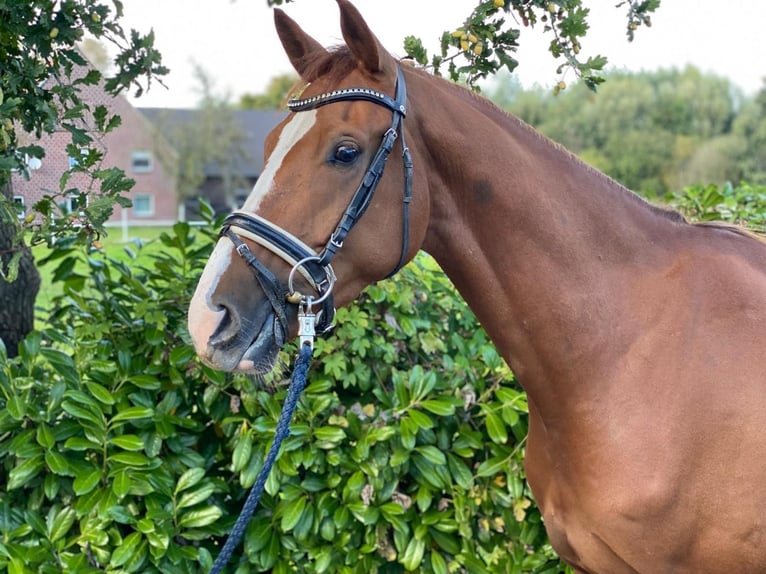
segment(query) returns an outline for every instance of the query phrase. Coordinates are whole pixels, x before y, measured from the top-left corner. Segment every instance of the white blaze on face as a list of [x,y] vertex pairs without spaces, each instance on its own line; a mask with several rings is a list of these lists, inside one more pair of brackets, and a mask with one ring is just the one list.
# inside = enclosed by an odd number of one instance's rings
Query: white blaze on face
[[301,140],[314,124],[316,120],[316,110],[295,113],[281,133],[277,144],[269,158],[251,193],[242,206],[242,211],[255,213],[263,199],[273,187],[274,178],[284,159],[297,142]]
[[218,242],[201,276],[190,304],[188,316],[188,328],[198,355],[202,356],[206,349],[208,340],[219,324],[225,313],[224,309],[217,309],[211,300],[211,295],[214,293],[221,275],[231,262],[231,258],[234,252],[232,243],[228,238],[222,237]]
[[[209,339],[224,316],[225,311],[213,304],[212,299],[221,277],[230,264],[235,253],[232,242],[227,238],[221,237],[205,267],[190,304],[188,319],[188,327],[197,352],[201,357],[205,354]],[[289,152],[306,134],[314,124],[316,119],[316,110],[295,113],[280,133],[278,142],[266,163],[265,167],[254,188],[242,207],[243,211],[255,213],[262,200],[273,187],[275,176]]]

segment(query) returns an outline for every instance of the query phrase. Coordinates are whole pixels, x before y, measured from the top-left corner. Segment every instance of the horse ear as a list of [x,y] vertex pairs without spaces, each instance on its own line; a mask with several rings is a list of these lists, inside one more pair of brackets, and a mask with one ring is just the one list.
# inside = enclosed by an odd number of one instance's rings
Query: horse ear
[[375,74],[395,68],[395,61],[372,32],[357,9],[347,0],[337,0],[340,9],[341,19],[341,28],[344,40],[361,67],[369,73]]
[[307,65],[311,58],[308,58],[315,54],[327,53],[326,49],[318,42],[301,29],[299,25],[279,8],[274,8],[274,15],[275,26],[280,40],[291,63],[302,79],[307,82],[313,82],[317,77],[307,77]]

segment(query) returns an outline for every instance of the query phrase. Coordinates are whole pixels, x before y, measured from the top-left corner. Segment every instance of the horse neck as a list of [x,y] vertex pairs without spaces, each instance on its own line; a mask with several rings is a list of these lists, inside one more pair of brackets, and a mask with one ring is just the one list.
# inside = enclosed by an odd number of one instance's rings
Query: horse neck
[[672,216],[662,213],[516,119],[461,88],[417,74],[412,83],[410,110],[428,110],[415,118],[418,141],[410,141],[412,151],[424,150],[415,168],[426,170],[431,203],[429,230],[423,248],[433,255],[471,307],[530,396],[540,396],[536,401],[555,400],[561,389],[551,389],[550,384],[564,384],[584,376],[583,365],[592,365],[603,348],[613,349],[630,344],[628,328],[618,332],[613,323],[625,307],[621,292],[629,266],[652,267],[663,254],[653,247],[672,227]]

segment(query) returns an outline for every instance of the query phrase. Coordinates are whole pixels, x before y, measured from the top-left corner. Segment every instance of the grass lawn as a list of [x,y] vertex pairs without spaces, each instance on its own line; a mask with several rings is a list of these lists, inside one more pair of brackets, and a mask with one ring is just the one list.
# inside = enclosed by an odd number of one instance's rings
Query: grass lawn
[[[100,241],[103,246],[104,252],[111,257],[125,261],[131,261],[131,257],[128,253],[128,249],[135,253],[139,253],[138,245],[144,245],[135,261],[139,263],[145,260],[152,250],[158,249],[162,246],[158,239],[162,233],[170,231],[170,227],[130,227],[128,241],[124,240],[122,229],[118,228],[108,228],[108,235],[102,236]],[[36,307],[43,310],[49,307],[51,299],[55,294],[60,293],[61,287],[52,281],[53,274],[59,262],[58,260],[39,267],[41,278],[41,286],[36,302]],[[33,253],[38,261],[50,254],[50,249],[45,245],[39,245],[32,248]]]

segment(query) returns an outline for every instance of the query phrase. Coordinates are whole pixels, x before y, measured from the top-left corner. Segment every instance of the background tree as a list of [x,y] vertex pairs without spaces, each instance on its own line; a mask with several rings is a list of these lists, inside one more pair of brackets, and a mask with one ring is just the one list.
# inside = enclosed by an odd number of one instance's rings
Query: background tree
[[[93,139],[86,126],[92,125],[103,133],[119,125],[119,118],[110,118],[104,106],[92,108],[78,96],[80,87],[102,81],[102,74],[94,68],[83,75],[78,74],[87,63],[76,47],[86,33],[114,44],[119,48],[114,63],[116,72],[104,85],[112,95],[134,86],[139,94],[143,89],[138,79],[165,73],[159,53],[153,47],[153,34],[125,33],[119,23],[122,12],[122,2],[107,4],[97,0],[68,0],[64,3],[45,0],[20,0],[0,5],[0,190],[0,200],[4,205],[0,212],[0,307],[0,336],[11,355],[15,354],[19,339],[32,328],[34,298],[39,286],[39,277],[24,239],[26,231],[31,231],[33,240],[45,240],[57,235],[59,239],[74,232],[72,221],[53,218],[52,201],[42,202],[34,207],[43,218],[41,226],[33,218],[20,222],[12,205],[11,170],[25,171],[27,157],[44,157],[44,150],[37,145],[20,146],[17,129],[37,136],[62,128],[72,133],[72,146],[86,150]],[[128,186],[127,181],[111,170],[99,170],[100,152],[91,149],[76,168],[101,182],[100,195],[115,200]],[[108,216],[103,200],[88,206],[84,193],[74,193],[76,206],[83,211],[82,236],[88,237],[87,229],[97,231]],[[68,178],[62,176],[62,192]]]
[[[513,80],[501,75],[488,91],[491,98],[582,158],[635,191],[656,196],[692,183],[738,181],[748,172],[742,156],[747,146],[746,134],[754,133],[751,127],[736,134],[734,126],[751,126],[756,109],[727,79],[701,73],[692,66],[682,70],[664,70],[637,73],[611,72],[606,74],[607,81],[596,95],[581,83],[556,96],[543,88],[524,90]],[[745,123],[739,118],[746,110],[750,119]]]
[[745,104],[734,122],[732,133],[744,141],[744,145],[740,150],[739,156],[741,159],[743,172],[747,174],[747,179],[753,183],[766,184],[766,78],[764,78],[762,87],[753,99]]
[[[199,99],[198,108],[191,110],[157,110],[153,120],[157,126],[158,138],[165,140],[158,142],[159,157],[165,167],[176,175],[180,220],[185,220],[185,201],[196,197],[207,176],[205,171],[213,164],[221,175],[230,207],[234,207],[234,195],[242,179],[239,175],[239,167],[245,159],[244,141],[246,136],[237,122],[235,111],[228,95],[216,93],[214,80],[208,71],[195,63],[194,71]],[[165,145],[166,140],[171,146]]]
[[283,74],[272,78],[263,93],[255,94],[243,94],[238,103],[238,107],[242,109],[252,109],[275,110],[282,108],[291,89],[295,86],[299,79],[295,74]]

